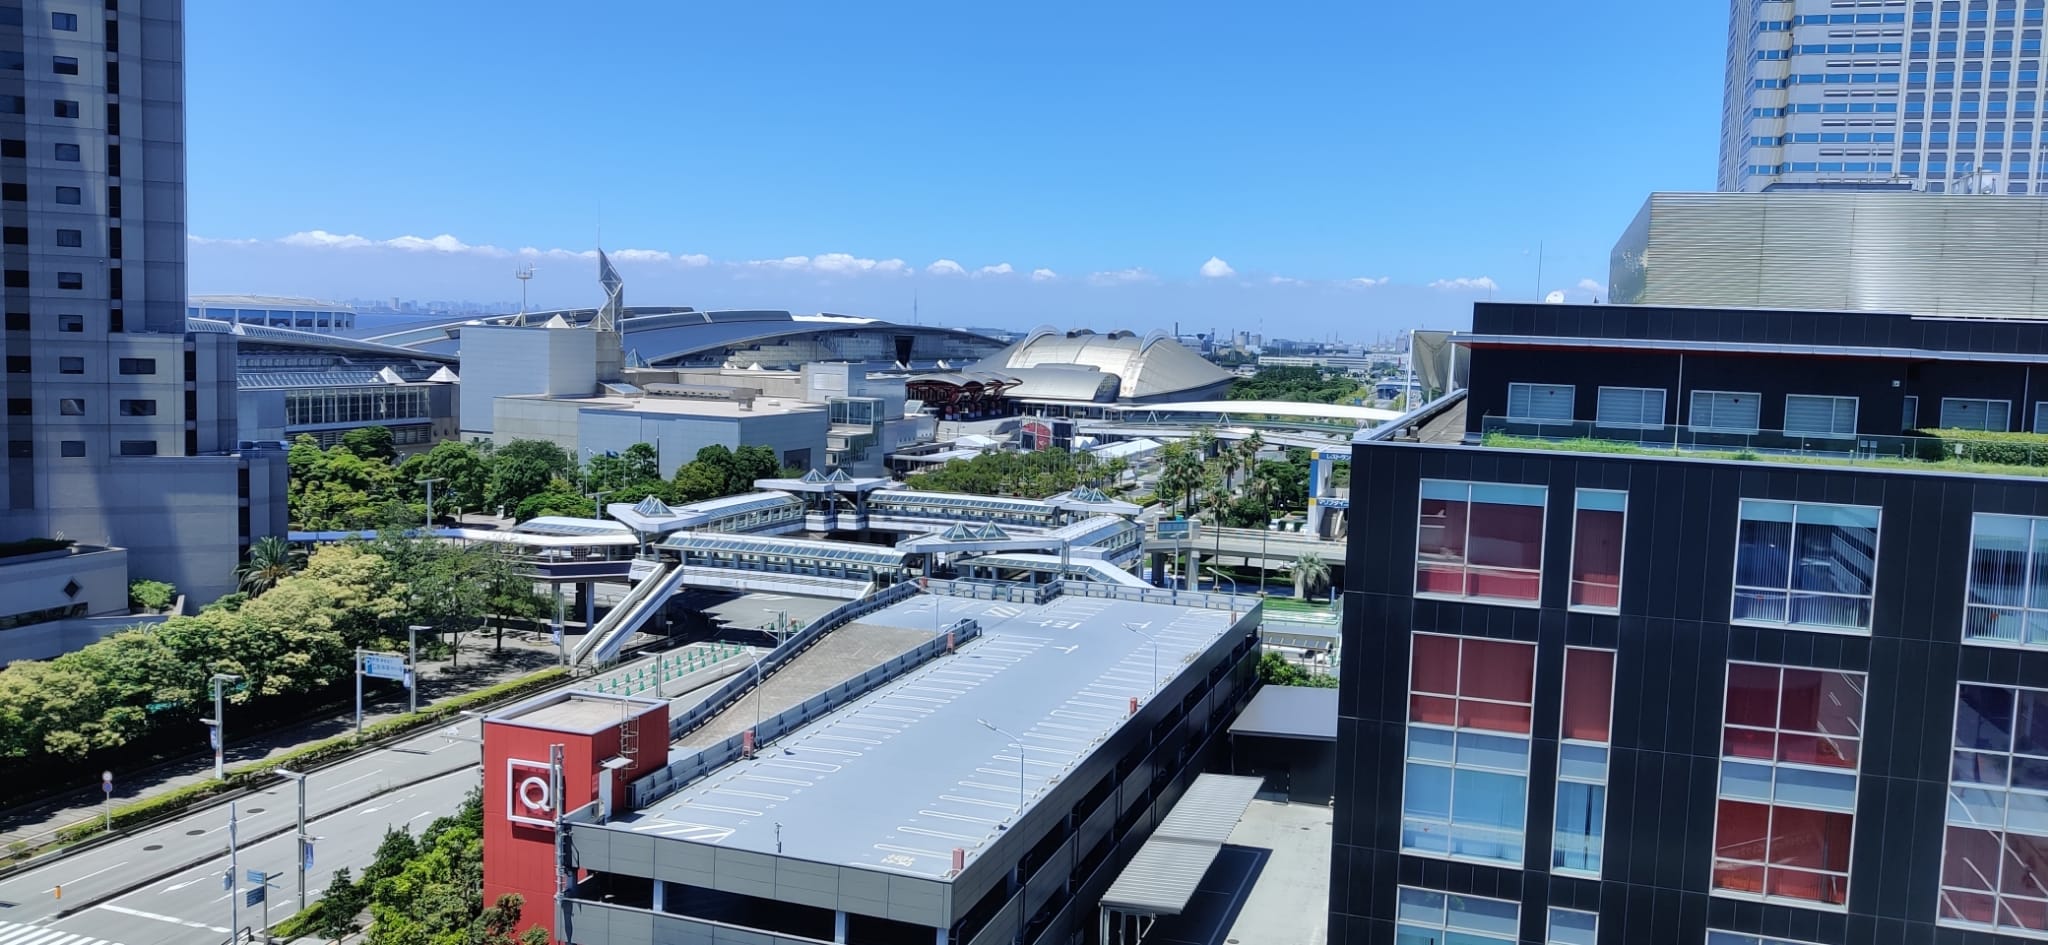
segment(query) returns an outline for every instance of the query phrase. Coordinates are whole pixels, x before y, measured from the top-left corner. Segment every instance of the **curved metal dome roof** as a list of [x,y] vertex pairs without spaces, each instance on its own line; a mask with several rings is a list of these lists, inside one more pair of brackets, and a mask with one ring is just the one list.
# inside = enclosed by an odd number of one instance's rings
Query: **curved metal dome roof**
[[1000,373],[1043,366],[1086,366],[1119,378],[1119,399],[1134,402],[1206,393],[1228,385],[1232,376],[1160,331],[1143,337],[1124,329],[1101,335],[1087,328],[1063,332],[1044,326],[980,363],[979,368]]

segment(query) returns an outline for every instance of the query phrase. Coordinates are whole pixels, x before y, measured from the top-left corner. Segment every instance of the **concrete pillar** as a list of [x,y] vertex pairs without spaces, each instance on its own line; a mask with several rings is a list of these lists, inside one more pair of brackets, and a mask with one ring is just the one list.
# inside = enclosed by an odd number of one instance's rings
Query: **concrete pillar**
[[651,907],[653,912],[665,912],[665,882],[657,879],[653,881]]
[[594,582],[586,582],[580,585],[584,606],[584,620],[587,631],[595,626],[595,591]]

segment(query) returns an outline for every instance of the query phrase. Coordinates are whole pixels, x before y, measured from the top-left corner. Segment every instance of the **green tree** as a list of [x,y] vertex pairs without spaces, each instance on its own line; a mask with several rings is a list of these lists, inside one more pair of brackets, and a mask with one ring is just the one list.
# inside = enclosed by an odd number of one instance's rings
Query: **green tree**
[[1338,688],[1338,678],[1328,675],[1307,673],[1291,662],[1281,653],[1268,650],[1261,655],[1258,665],[1260,680],[1267,685],[1300,686],[1318,688]]
[[389,464],[396,456],[393,433],[385,426],[376,425],[355,428],[344,433],[339,446],[361,459]]
[[780,471],[780,464],[771,448],[760,445],[744,445],[733,454],[734,465],[726,494],[731,495],[752,491],[756,480],[776,477]]
[[413,484],[423,479],[438,479],[434,492],[435,518],[450,514],[450,509],[478,510],[487,507],[491,486],[491,464],[483,450],[470,443],[444,442],[425,453],[412,456],[399,466],[397,479]]
[[304,556],[283,537],[272,535],[262,537],[252,543],[244,561],[236,570],[240,589],[257,598],[303,566]]
[[658,451],[653,445],[645,443],[636,443],[628,447],[620,456],[625,466],[622,486],[661,480]]
[[548,490],[556,479],[566,479],[578,466],[567,451],[551,442],[534,440],[519,440],[494,449],[490,454],[489,502],[515,508],[527,498]]
[[566,516],[582,518],[594,518],[597,511],[594,500],[578,492],[572,483],[558,477],[544,490],[529,496],[517,503],[512,515],[516,521],[522,522],[543,516]]
[[1201,484],[1202,464],[1190,445],[1184,442],[1172,442],[1161,448],[1162,462],[1157,481],[1159,494],[1175,505],[1191,503],[1194,492]]
[[130,604],[132,608],[155,612],[159,612],[170,606],[176,599],[176,590],[173,585],[165,582],[150,580],[131,580],[129,591]]
[[325,892],[321,897],[318,921],[312,931],[325,938],[338,941],[361,931],[360,917],[368,904],[368,891],[364,885],[353,882],[349,867],[341,867],[335,871]]
[[1299,555],[1290,565],[1288,571],[1290,578],[1295,582],[1296,596],[1305,600],[1320,592],[1328,585],[1331,574],[1329,566],[1319,554],[1309,552]]

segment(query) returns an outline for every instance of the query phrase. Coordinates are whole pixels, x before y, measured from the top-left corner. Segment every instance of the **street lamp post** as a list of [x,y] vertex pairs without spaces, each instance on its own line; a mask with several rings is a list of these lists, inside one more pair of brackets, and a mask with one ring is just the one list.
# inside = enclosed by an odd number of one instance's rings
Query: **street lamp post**
[[417,713],[418,672],[417,667],[417,638],[419,631],[432,629],[421,625],[409,625],[408,630],[408,654],[406,686],[408,690],[409,713]]
[[618,490],[594,490],[585,496],[593,500],[596,520],[606,520],[602,503],[602,497]]
[[303,912],[307,904],[307,886],[306,877],[313,839],[306,832],[307,795],[307,774],[283,769],[276,769],[277,774],[295,781],[297,786],[297,878],[298,909]]
[[435,483],[446,480],[442,477],[431,477],[416,480],[416,484],[424,485],[426,489],[426,527],[428,531],[432,531],[434,518],[433,487]]
[[206,722],[212,727],[215,757],[214,774],[216,780],[224,780],[224,748],[225,744],[223,700],[224,684],[238,682],[242,677],[230,674],[215,673],[210,680],[215,708],[214,717]]
[[[1146,640],[1152,651],[1152,686],[1151,693],[1156,693],[1159,687],[1158,672],[1158,643],[1154,636],[1139,629],[1138,625],[1132,622],[1121,623],[1122,628]],[[1147,702],[1150,701],[1151,696],[1148,692]]]
[[1231,589],[1231,610],[1234,618],[1236,610],[1236,599],[1238,595],[1238,588],[1234,579],[1224,574],[1219,567],[1212,566],[1209,571],[1218,582],[1229,582]]
[[[1017,815],[1019,822],[1025,810],[1026,794],[1026,770],[1025,755],[1026,747],[1019,737],[985,719],[977,718],[977,722],[984,727],[1012,740],[1018,746],[1019,762],[1019,789]],[[1000,824],[998,829],[1004,829]]]

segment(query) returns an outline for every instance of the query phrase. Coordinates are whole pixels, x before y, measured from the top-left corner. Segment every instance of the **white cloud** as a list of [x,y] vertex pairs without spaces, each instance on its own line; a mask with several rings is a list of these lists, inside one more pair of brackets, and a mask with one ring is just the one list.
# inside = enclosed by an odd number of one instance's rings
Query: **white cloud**
[[609,252],[609,256],[616,261],[635,262],[667,262],[673,260],[671,254],[665,251],[638,249],[622,249]]
[[1229,264],[1217,257],[1213,256],[1202,265],[1199,270],[1201,275],[1208,278],[1225,278],[1235,275],[1235,271]]
[[687,268],[699,268],[707,266],[712,262],[711,258],[705,254],[680,254],[675,257],[675,261],[680,265]]
[[384,241],[380,245],[403,250],[421,252],[461,253],[488,256],[504,256],[510,254],[498,247],[486,245],[470,245],[449,234],[443,234],[430,238],[423,238],[411,235],[406,235]]
[[950,259],[941,258],[928,265],[925,271],[929,274],[939,276],[952,276],[965,275],[966,271],[958,262]]
[[844,253],[827,253],[814,256],[791,256],[775,259],[749,261],[740,265],[754,268],[793,272],[807,271],[828,275],[856,275],[868,273],[907,274],[911,269],[904,260],[897,258],[881,260],[859,257]]
[[359,248],[374,245],[372,241],[355,234],[342,235],[316,229],[294,233],[282,238],[278,241],[286,245],[328,248]]
[[1267,280],[1268,284],[1276,286],[1298,286],[1306,284],[1304,280],[1294,278],[1280,275],[1270,275]]
[[1462,277],[1436,280],[1428,284],[1430,288],[1459,291],[1481,291],[1492,292],[1498,289],[1497,283],[1488,276]]
[[197,245],[228,245],[239,246],[254,245],[264,241],[255,239],[211,238],[188,233],[188,242]]
[[1607,292],[1607,286],[1591,278],[1582,278],[1577,284],[1577,289],[1596,296],[1605,296]]
[[1371,288],[1385,285],[1390,282],[1390,277],[1383,276],[1378,278],[1366,277],[1359,277],[1346,280],[1344,284],[1351,287],[1362,288]]
[[992,265],[986,265],[975,271],[975,276],[1000,276],[1012,274],[1014,270],[1010,263],[1005,262]]
[[1048,268],[1036,268],[1031,274],[1031,280],[1039,282],[1050,281],[1058,278],[1057,272]]
[[1095,272],[1088,277],[1091,284],[1101,286],[1130,284],[1155,281],[1156,277],[1142,266],[1119,270]]
[[542,249],[528,246],[520,248],[516,254],[522,257],[537,258],[592,260],[596,259],[598,253],[594,250],[576,251],[558,248]]

